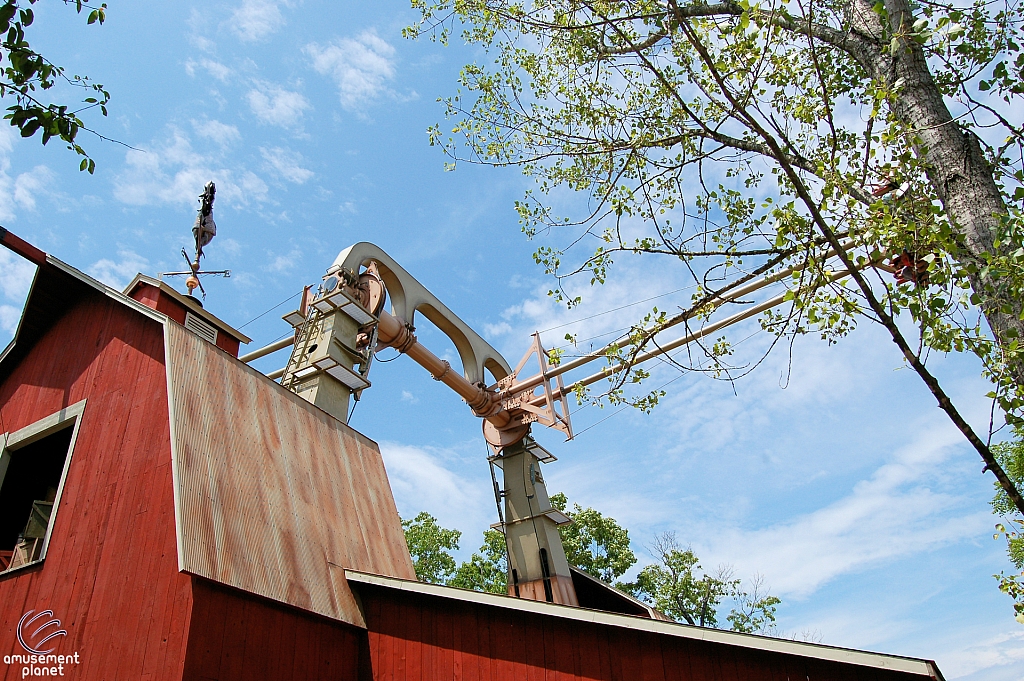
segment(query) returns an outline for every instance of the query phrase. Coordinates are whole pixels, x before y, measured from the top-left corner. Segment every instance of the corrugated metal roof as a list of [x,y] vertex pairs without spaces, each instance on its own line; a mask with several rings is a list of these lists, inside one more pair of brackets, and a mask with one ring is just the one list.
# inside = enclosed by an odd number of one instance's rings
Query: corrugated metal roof
[[362,627],[363,619],[339,570],[332,579],[331,565],[408,579],[416,577],[377,444],[177,325],[166,324],[165,331],[170,400],[180,567],[187,572]]

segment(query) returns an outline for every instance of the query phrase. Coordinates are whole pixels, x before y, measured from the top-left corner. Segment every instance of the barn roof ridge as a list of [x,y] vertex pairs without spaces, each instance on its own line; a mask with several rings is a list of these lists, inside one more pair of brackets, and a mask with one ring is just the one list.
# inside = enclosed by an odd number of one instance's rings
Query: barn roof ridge
[[[170,319],[167,315],[130,297],[127,293],[140,282],[155,286],[168,293],[185,304],[187,308],[208,321],[212,321],[243,343],[250,343],[250,339],[211,313],[187,301],[184,296],[162,281],[140,273],[136,275],[123,292],[110,286],[52,255],[43,251],[4,228],[0,226],[0,244],[37,266],[38,270],[29,289],[23,314],[28,312],[27,304],[32,297],[39,279],[39,274],[48,268],[55,270],[158,322],[165,323]],[[11,350],[19,339],[20,321],[10,344],[0,355],[0,360]]]

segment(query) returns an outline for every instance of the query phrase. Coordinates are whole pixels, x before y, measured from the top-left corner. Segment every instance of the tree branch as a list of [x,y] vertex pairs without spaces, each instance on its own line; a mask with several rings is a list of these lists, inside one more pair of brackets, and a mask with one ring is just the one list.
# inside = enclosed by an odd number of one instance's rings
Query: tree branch
[[[778,143],[755,118],[742,109],[738,109],[750,126],[777,155],[777,159],[800,198],[810,213],[814,223],[828,241],[848,270],[880,322],[887,330],[907,361],[933,394],[940,407],[978,452],[985,463],[983,470],[991,470],[1003,489],[1019,511],[1024,515],[1024,498],[995,458],[990,449],[958,411],[935,377],[922,363],[919,356],[914,352],[892,317],[874,294],[873,290],[843,247],[835,233],[825,220],[796,170],[784,157]],[[715,79],[722,93],[735,107],[738,103],[705,47],[687,24],[683,23],[681,28]]]

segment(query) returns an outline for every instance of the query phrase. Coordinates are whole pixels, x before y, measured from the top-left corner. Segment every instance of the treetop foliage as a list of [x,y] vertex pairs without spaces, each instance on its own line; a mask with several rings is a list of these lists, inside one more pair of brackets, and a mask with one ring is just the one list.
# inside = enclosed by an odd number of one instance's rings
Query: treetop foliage
[[731,598],[735,605],[726,616],[732,630],[747,633],[775,634],[776,608],[782,600],[769,594],[761,576],[755,575],[750,584],[749,591],[745,591],[741,580],[733,577],[733,570],[727,566],[721,566],[712,573],[704,571],[691,548],[681,548],[674,533],[668,532],[658,536],[652,548],[659,558],[659,562],[645,566],[640,572],[635,582],[623,586],[634,595],[649,602],[657,609],[675,619],[697,626],[719,627],[719,609],[724,599]]
[[[66,143],[68,148],[81,156],[80,170],[94,172],[96,163],[76,140],[81,130],[89,130],[79,116],[84,111],[97,107],[105,117],[110,96],[101,84],[93,82],[86,76],[67,75],[64,68],[55,64],[33,49],[27,40],[26,31],[33,25],[35,17],[32,7],[40,0],[4,0],[0,6],[0,92],[0,98],[12,97],[15,103],[8,107],[5,117],[26,139],[39,133],[43,146],[55,137]],[[46,100],[43,93],[51,90],[60,83],[87,91],[80,106],[76,108]],[[97,5],[89,0],[61,0],[65,5],[74,7],[79,14],[88,10],[87,24],[103,24],[106,18],[107,3]]]
[[638,561],[630,546],[628,531],[620,526],[613,518],[607,517],[592,508],[583,508],[574,503],[571,511],[567,510],[568,500],[565,494],[558,493],[550,497],[551,504],[556,509],[565,513],[572,519],[571,523],[558,527],[568,562],[594,577],[611,585]]
[[484,542],[478,553],[474,553],[469,560],[460,564],[454,576],[448,584],[455,587],[500,594],[507,594],[507,559],[504,535],[496,530],[488,529],[484,531]]
[[460,531],[440,527],[435,517],[424,511],[411,520],[403,520],[402,525],[417,576],[420,580],[428,583],[441,584],[447,583],[455,574],[457,567],[451,552],[459,549]]
[[[713,574],[704,573],[696,556],[690,548],[682,549],[671,532],[657,537],[654,548],[660,561],[643,567],[635,582],[616,582],[615,587],[644,601],[676,620],[699,626],[722,627],[723,604],[729,599],[733,606],[724,616],[733,631],[774,635],[779,633],[775,626],[776,610],[782,600],[769,594],[762,578],[756,575],[746,586],[733,576],[731,568],[723,565]],[[504,534],[494,529],[484,530],[484,545],[467,560],[457,566],[451,552],[457,550],[461,532],[440,527],[432,515],[422,511],[414,520],[403,520],[403,526],[418,578],[422,581],[499,594],[507,594],[508,565]],[[627,530],[594,509],[573,504],[569,514],[574,522],[558,527],[569,564],[609,584],[626,573],[638,561],[630,546]],[[551,495],[552,506],[566,513],[569,504],[566,494]]]

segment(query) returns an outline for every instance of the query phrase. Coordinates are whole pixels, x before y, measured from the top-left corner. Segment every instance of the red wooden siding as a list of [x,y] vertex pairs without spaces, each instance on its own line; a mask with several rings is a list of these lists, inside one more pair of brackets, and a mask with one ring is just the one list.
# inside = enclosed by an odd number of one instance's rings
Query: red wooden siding
[[359,670],[360,644],[365,642],[365,631],[309,614],[194,577],[194,602],[189,629],[188,648],[182,681],[357,681]]
[[921,681],[925,676],[749,648],[574,620],[358,583],[369,633],[369,657],[374,681],[416,681],[434,679],[560,681],[581,680],[670,681]]
[[[80,666],[65,669],[67,677],[78,679],[144,679],[148,681],[180,678],[191,602],[190,577],[177,572],[162,326],[96,292],[58,319],[0,385],[0,431],[13,432],[83,399],[88,399],[44,563],[0,577],[0,651],[20,653],[15,631],[20,616],[29,609],[52,609],[68,632],[54,653],[79,652]],[[20,666],[0,664],[0,678],[21,679]]]

